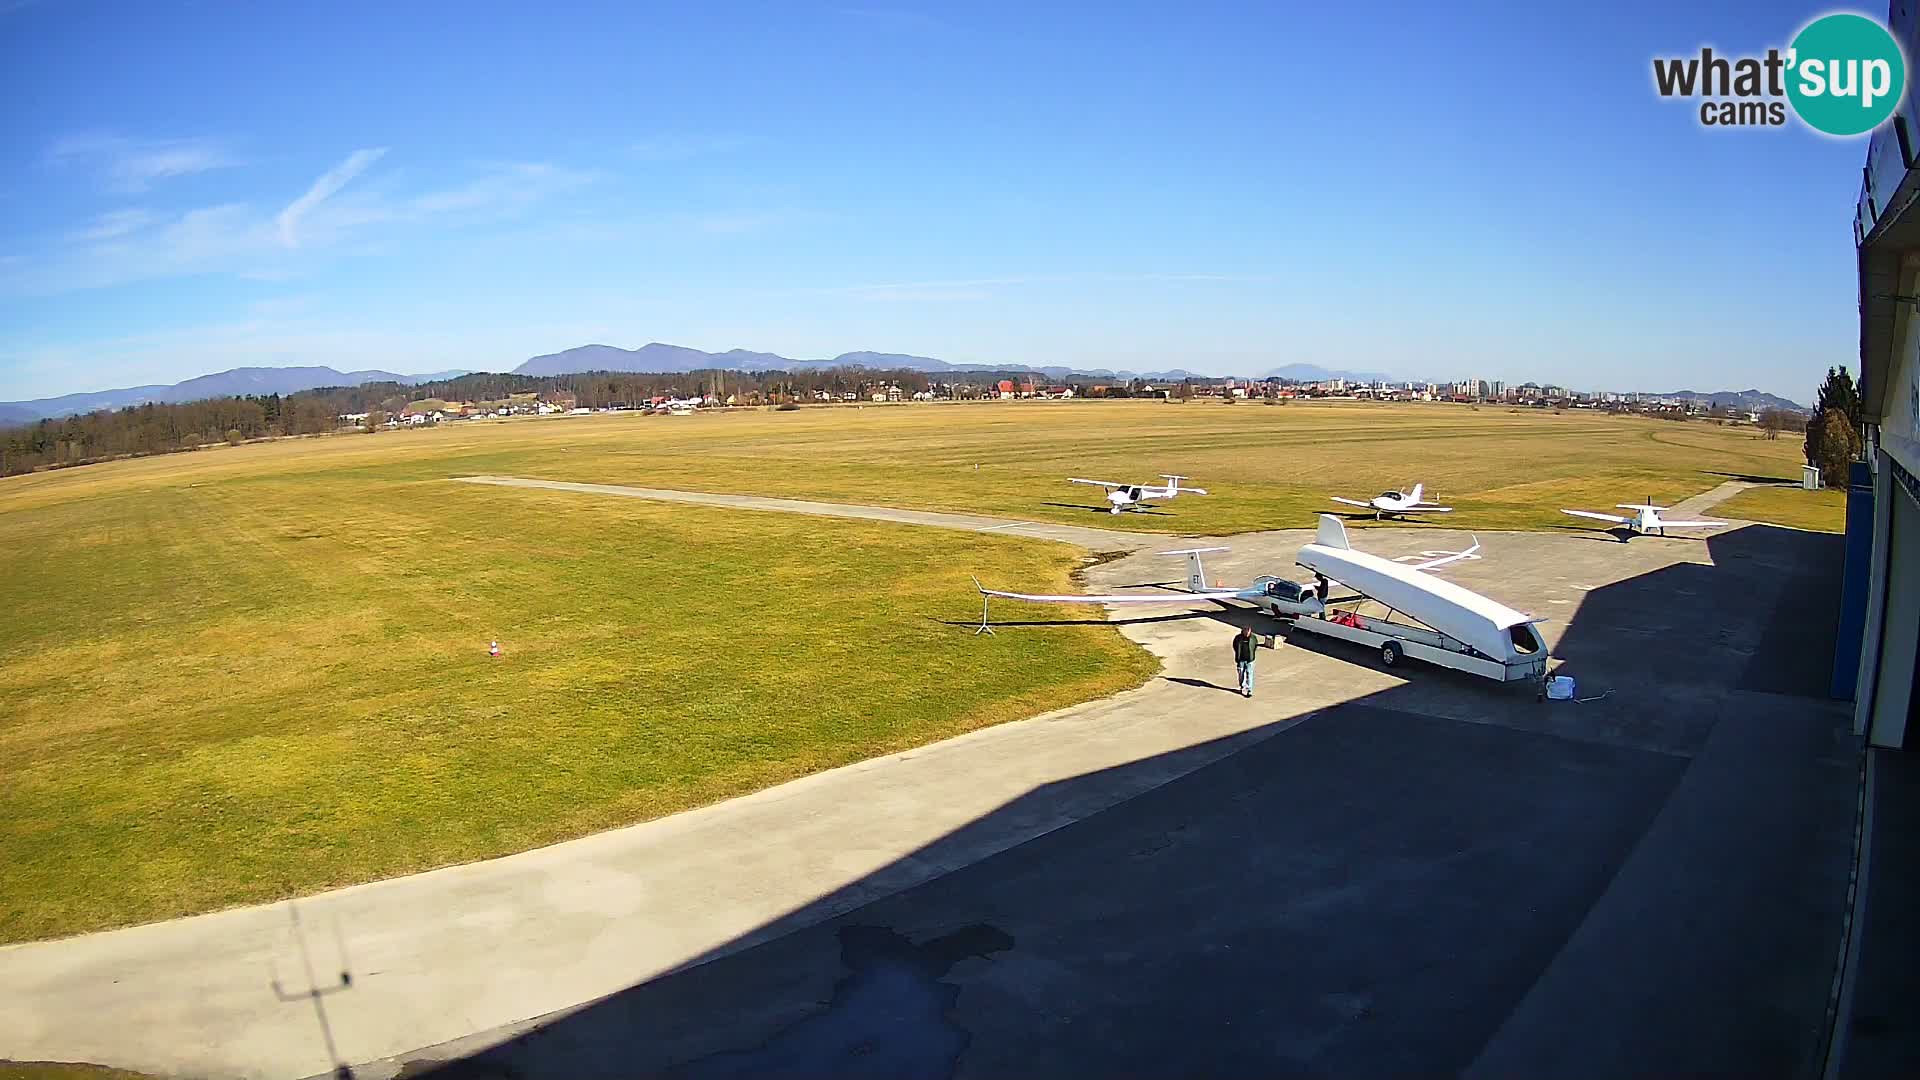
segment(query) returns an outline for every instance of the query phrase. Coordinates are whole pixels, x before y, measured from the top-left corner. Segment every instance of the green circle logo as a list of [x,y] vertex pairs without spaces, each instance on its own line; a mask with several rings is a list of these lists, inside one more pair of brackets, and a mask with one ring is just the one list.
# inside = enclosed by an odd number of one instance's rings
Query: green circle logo
[[1874,20],[1857,14],[1841,13],[1824,16],[1807,25],[1793,40],[1789,53],[1788,96],[1796,113],[1810,126],[1831,136],[1854,136],[1870,131],[1889,118],[1906,92],[1906,62],[1897,43],[1888,30]]

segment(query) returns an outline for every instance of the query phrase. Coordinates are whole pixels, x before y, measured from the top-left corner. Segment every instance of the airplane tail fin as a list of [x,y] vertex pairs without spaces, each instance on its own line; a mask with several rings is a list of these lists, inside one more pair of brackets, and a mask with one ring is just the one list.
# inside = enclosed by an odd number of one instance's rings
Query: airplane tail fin
[[1320,546],[1336,549],[1349,549],[1350,545],[1344,524],[1337,518],[1327,514],[1321,514],[1315,542]]
[[1423,484],[1417,482],[1411,490],[1409,501],[1416,504],[1421,503],[1423,492]]
[[1205,489],[1188,486],[1182,487],[1180,482],[1190,478],[1185,476],[1169,474],[1159,474],[1164,479],[1169,480],[1168,489],[1169,497],[1181,494],[1187,494],[1204,495],[1208,494]]
[[1188,572],[1185,587],[1190,591],[1203,591],[1215,587],[1208,584],[1200,556],[1204,553],[1230,550],[1224,547],[1211,547],[1209,548],[1185,549],[1157,553],[1163,555],[1186,555],[1188,560]]

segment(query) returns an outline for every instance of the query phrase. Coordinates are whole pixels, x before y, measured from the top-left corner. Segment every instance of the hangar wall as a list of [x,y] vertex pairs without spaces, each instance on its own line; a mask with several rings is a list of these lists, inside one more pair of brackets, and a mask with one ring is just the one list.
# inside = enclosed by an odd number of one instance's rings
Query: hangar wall
[[1903,250],[1896,294],[1863,296],[1863,307],[1873,301],[1894,306],[1884,355],[1862,355],[1862,382],[1874,407],[1866,409],[1874,493],[1873,537],[1867,613],[1862,636],[1855,727],[1874,746],[1885,749],[1920,749],[1920,725],[1914,722],[1916,668],[1920,666],[1920,479],[1920,364],[1920,314],[1911,298],[1920,296],[1920,259]]
[[[1920,725],[1911,716],[1916,702],[1912,687],[1920,656],[1920,466],[1920,310],[1920,98],[1919,79],[1912,79],[1895,115],[1869,141],[1853,223],[1859,258],[1860,347],[1859,374],[1867,463],[1872,473],[1871,543],[1865,614],[1859,640],[1855,727],[1875,747],[1887,750],[1920,749]],[[1911,52],[1920,46],[1920,21],[1909,4],[1893,4],[1888,24]],[[1849,531],[1866,523],[1864,514],[1849,516]]]
[[[1920,392],[1920,145],[1920,79],[1909,77],[1900,105],[1869,141],[1853,223],[1859,270],[1861,416],[1871,480],[1871,510],[1848,514],[1849,550],[1859,550],[1860,532],[1871,532],[1863,616],[1858,631],[1855,732],[1866,737],[1854,894],[1832,1011],[1833,1027],[1821,1073],[1825,1080],[1875,1080],[1913,1075],[1912,1063],[1920,1054],[1920,1027],[1913,1024],[1914,1002],[1920,999],[1920,968],[1912,963],[1920,941],[1920,773],[1920,730],[1913,687],[1920,659]],[[1910,57],[1920,56],[1920,4],[1894,0],[1886,22]]]
[[[1884,613],[1880,628],[1880,646],[1875,664],[1873,698],[1869,703],[1864,732],[1873,746],[1891,749],[1920,749],[1912,719],[1916,656],[1920,656],[1920,505],[1897,481],[1891,484],[1887,503],[1886,574],[1882,580]],[[1892,481],[1894,465],[1882,471]]]

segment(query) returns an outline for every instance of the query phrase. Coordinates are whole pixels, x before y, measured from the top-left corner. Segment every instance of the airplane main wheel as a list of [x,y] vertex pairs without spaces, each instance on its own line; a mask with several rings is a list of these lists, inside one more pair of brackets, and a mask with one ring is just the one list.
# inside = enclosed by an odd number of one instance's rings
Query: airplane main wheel
[[1381,659],[1384,666],[1389,667],[1396,666],[1404,655],[1402,647],[1398,642],[1388,641],[1381,646]]

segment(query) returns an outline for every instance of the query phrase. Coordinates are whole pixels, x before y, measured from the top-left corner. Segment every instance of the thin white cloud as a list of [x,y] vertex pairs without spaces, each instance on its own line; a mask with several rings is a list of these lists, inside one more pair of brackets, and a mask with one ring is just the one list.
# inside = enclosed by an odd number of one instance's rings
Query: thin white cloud
[[159,222],[159,216],[145,208],[128,208],[100,214],[86,226],[68,235],[70,240],[85,243],[94,243],[113,239],[137,232]]
[[306,193],[277,213],[244,203],[219,204],[168,216],[143,209],[118,210],[81,221],[51,246],[0,264],[0,296],[44,296],[131,282],[206,273],[226,273],[257,281],[282,281],[313,272],[310,260],[318,253],[364,251],[369,242],[390,246],[407,240],[398,227],[455,229],[513,217],[531,205],[598,180],[598,174],[547,163],[491,163],[463,184],[406,196],[379,188],[342,190],[385,152],[381,148],[357,151],[314,182]]
[[488,172],[461,186],[425,193],[406,202],[407,210],[421,215],[482,211],[493,212],[513,209],[549,196],[586,185],[598,178],[594,173],[569,169],[548,163],[509,163],[491,165]]
[[139,139],[110,133],[94,132],[69,135],[55,142],[47,156],[57,164],[76,165],[97,171],[103,183],[111,190],[123,193],[143,192],[159,181],[237,165],[241,163],[220,140],[207,137],[171,139]]
[[288,248],[298,247],[298,227],[302,219],[344,187],[362,172],[380,159],[388,151],[383,147],[356,150],[343,161],[317,178],[306,192],[283,209],[276,219],[281,241]]

